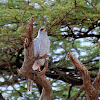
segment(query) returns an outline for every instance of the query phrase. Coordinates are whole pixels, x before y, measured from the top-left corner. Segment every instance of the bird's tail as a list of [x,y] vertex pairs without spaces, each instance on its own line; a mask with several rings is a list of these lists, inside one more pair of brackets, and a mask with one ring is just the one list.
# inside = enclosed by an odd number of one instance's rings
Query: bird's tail
[[28,78],[27,82],[28,80],[27,85],[27,91],[31,91],[32,90],[33,80],[32,80]]
[[32,67],[33,69],[34,70],[38,70],[38,66],[37,61],[35,61]]

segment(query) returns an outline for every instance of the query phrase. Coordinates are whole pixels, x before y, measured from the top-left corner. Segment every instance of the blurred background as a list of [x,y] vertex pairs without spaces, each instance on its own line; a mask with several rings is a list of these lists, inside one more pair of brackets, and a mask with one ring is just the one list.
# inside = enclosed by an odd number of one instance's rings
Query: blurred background
[[[27,92],[27,81],[25,78],[18,75],[17,71],[21,66],[23,62],[24,58],[24,50],[23,46],[25,39],[26,36],[25,27],[27,27],[27,21],[33,16],[34,21],[33,26],[34,24],[33,30],[34,28],[35,38],[37,35],[38,31],[41,26],[46,26],[50,28],[48,32],[49,37],[51,41],[50,54],[49,63],[49,67],[47,72],[46,75],[52,86],[53,92],[52,100],[73,100],[82,86],[83,82],[81,77],[81,73],[73,66],[71,62],[68,58],[67,55],[68,51],[71,51],[73,55],[79,59],[86,67],[89,71],[90,72],[91,80],[92,81],[94,80],[98,73],[99,65],[99,48],[97,43],[100,37],[100,1],[98,0],[0,0],[0,100],[38,100],[40,95],[37,85],[34,82],[32,92]],[[77,98],[77,100],[86,100],[86,94],[84,90],[83,90]],[[100,90],[99,92],[99,98],[100,96]]]

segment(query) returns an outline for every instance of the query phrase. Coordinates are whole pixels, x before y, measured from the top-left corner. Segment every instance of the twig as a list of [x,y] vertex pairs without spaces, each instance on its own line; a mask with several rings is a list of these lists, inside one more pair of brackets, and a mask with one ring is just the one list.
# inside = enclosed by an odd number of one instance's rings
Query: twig
[[71,85],[68,92],[68,98],[66,99],[69,99],[71,95],[71,92],[73,85]]
[[83,90],[84,88],[84,86],[82,86],[76,95],[73,100],[77,100],[77,99]]

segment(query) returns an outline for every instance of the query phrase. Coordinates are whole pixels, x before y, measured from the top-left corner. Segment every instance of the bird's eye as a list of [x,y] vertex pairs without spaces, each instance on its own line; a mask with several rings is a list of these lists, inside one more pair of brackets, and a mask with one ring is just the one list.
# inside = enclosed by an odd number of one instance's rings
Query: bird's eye
[[42,27],[41,32],[43,29]]

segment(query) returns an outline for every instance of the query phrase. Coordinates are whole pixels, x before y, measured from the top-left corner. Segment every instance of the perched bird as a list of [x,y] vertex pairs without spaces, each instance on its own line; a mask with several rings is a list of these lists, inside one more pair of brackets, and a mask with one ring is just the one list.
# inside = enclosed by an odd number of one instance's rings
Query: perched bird
[[[44,54],[49,55],[50,42],[47,32],[47,28],[43,27],[45,28],[41,28],[39,29],[37,37],[34,39],[34,57],[41,56],[46,55]],[[32,65],[33,70],[37,70],[41,71],[40,66],[43,66],[45,62],[45,58],[43,59],[39,59],[34,62],[33,67]],[[28,86],[29,90],[28,88],[29,92],[32,88],[32,86],[30,85]],[[33,84],[32,83],[32,80],[29,79],[29,84]]]
[[[37,57],[38,55],[41,56],[46,55],[44,54],[49,55],[50,42],[49,38],[47,34],[47,29],[45,28],[40,28],[38,34],[38,35],[34,40],[34,56]],[[45,62],[45,59],[38,59],[40,60],[36,60],[33,65],[32,67],[34,71],[35,70],[39,69],[39,71],[41,71],[40,66],[43,66]]]

